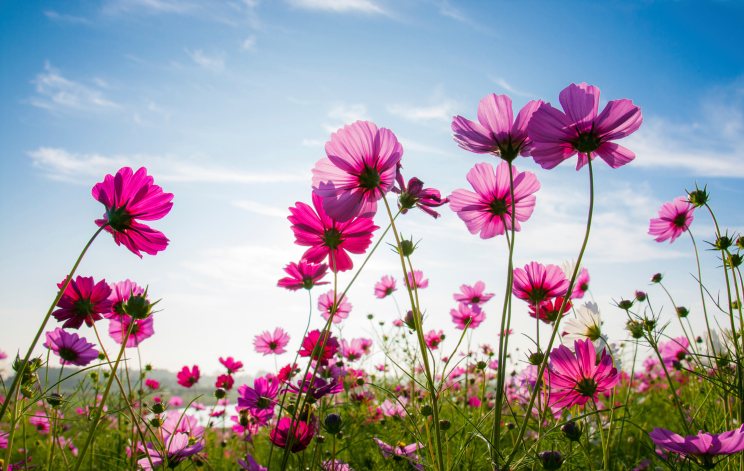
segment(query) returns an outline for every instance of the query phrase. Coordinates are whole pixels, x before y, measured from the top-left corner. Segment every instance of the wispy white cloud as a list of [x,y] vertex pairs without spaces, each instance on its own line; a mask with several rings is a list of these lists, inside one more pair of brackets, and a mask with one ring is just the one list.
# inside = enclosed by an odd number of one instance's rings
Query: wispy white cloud
[[254,213],[273,217],[284,218],[288,216],[289,214],[288,210],[276,207],[268,206],[254,201],[244,200],[232,201],[232,204],[237,207]]
[[419,123],[430,121],[443,121],[447,122],[451,120],[457,105],[456,101],[446,100],[439,103],[428,106],[418,106],[407,104],[393,104],[387,105],[387,111],[394,115],[401,117],[406,120]]
[[439,13],[446,16],[462,22],[467,22],[468,18],[458,9],[449,4],[449,2],[445,1],[440,5]]
[[244,40],[241,44],[241,49],[247,51],[254,51],[256,46],[256,39],[255,35],[250,35],[249,37]]
[[491,81],[495,83],[506,91],[514,95],[525,97],[530,97],[535,96],[531,93],[517,89],[508,83],[504,78],[500,77],[489,77]]
[[302,144],[303,146],[312,147],[320,147],[324,146],[326,141],[325,141],[321,139],[304,139],[302,140]]
[[329,133],[335,132],[346,124],[350,124],[358,120],[370,120],[365,104],[351,104],[339,103],[332,106],[327,115],[330,118],[335,121],[332,123],[327,123],[322,126]]
[[113,14],[124,12],[145,11],[153,13],[186,13],[194,10],[199,6],[192,2],[180,0],[110,0],[104,5],[103,9],[104,13]]
[[451,155],[451,153],[443,150],[439,148],[411,140],[406,138],[398,137],[398,141],[400,142],[403,147],[405,152],[414,152],[426,154],[443,155]]
[[206,69],[210,70],[214,72],[222,72],[224,69],[224,59],[221,55],[209,56],[204,54],[201,49],[194,50],[193,52],[185,48],[185,51],[192,59],[195,63]]
[[370,0],[287,0],[293,7],[312,10],[321,10],[341,13],[352,12],[358,12],[370,14],[386,14],[385,10]]
[[98,154],[81,154],[71,153],[59,148],[41,147],[26,154],[32,159],[32,165],[40,170],[50,179],[76,183],[87,184],[96,179],[100,180],[104,175],[112,173],[125,166],[135,167],[146,166],[151,173],[157,174],[159,180],[181,182],[230,183],[254,184],[258,183],[305,182],[311,177],[304,173],[263,173],[242,171],[238,169],[215,166],[207,166],[173,156],[155,156],[142,154],[105,156]]
[[32,82],[35,86],[37,95],[30,98],[29,102],[34,106],[51,110],[101,110],[119,108],[118,104],[105,97],[101,90],[65,78],[58,69],[54,68],[47,62],[45,66],[45,71],[37,75]]
[[45,16],[54,21],[69,23],[88,24],[92,22],[86,18],[65,14],[61,14],[53,10],[49,10],[44,12]]

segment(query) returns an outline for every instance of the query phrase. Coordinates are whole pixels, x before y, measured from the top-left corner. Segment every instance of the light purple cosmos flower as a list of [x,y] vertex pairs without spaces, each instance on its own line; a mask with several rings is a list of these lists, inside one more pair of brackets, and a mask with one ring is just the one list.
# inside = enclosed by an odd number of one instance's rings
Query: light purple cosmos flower
[[266,331],[254,338],[254,342],[255,350],[259,353],[263,353],[264,356],[268,355],[272,353],[278,355],[286,352],[285,348],[289,342],[290,338],[289,334],[285,332],[282,328],[278,327],[272,333]]
[[377,210],[377,201],[393,188],[397,167],[403,155],[403,149],[394,134],[386,128],[378,128],[374,123],[367,121],[356,121],[332,134],[325,147],[327,157],[318,161],[312,171],[313,175],[312,184],[314,193],[323,198],[323,206],[328,216],[339,222],[346,222],[356,216],[365,217],[373,217]]
[[132,321],[135,324],[130,335],[127,340],[126,348],[130,348],[137,347],[144,340],[154,335],[153,322],[153,315],[144,319],[133,319],[128,316],[117,316],[110,319],[109,330],[109,335],[120,345],[129,330]]
[[655,427],[653,432],[648,435],[659,448],[669,451],[682,454],[689,458],[694,460],[705,469],[712,469],[716,464],[713,457],[721,455],[730,455],[744,450],[744,425],[737,429],[718,434],[705,433],[701,431],[696,435],[690,435],[683,437],[668,430]]
[[423,272],[419,270],[414,270],[413,273],[409,272],[407,274],[408,283],[413,289],[414,285],[417,289],[423,289],[428,287],[429,280],[423,278]]
[[[322,317],[327,321],[330,317],[334,308],[335,294],[333,290],[330,291],[320,296],[318,300],[318,308],[321,312]],[[346,297],[344,297],[339,300],[337,308],[333,318],[333,323],[340,323],[342,320],[347,318],[353,306],[348,301]]]
[[375,284],[374,289],[374,294],[376,298],[382,299],[393,293],[397,289],[395,279],[391,276],[386,276],[382,277],[381,281]]
[[513,273],[514,281],[512,293],[518,298],[529,302],[533,304],[540,303],[549,298],[564,296],[570,283],[566,278],[564,271],[560,267],[551,264],[547,265],[543,265],[537,262],[531,262],[523,268],[515,268]]
[[488,293],[484,293],[485,289],[485,283],[479,280],[473,287],[463,284],[460,288],[462,294],[456,292],[453,296],[455,301],[462,303],[481,306],[495,296],[495,294]]
[[480,234],[481,239],[487,239],[504,233],[505,229],[511,229],[512,216],[514,210],[515,231],[521,231],[520,223],[529,219],[534,209],[536,198],[533,194],[540,189],[540,184],[535,175],[529,171],[519,172],[513,166],[514,190],[514,203],[511,197],[509,170],[509,164],[501,161],[495,172],[491,165],[487,163],[476,164],[467,174],[467,179],[471,184],[476,193],[462,189],[457,189],[449,196],[450,207],[465,223],[471,234]]
[[412,466],[419,470],[424,470],[424,465],[420,461],[420,457],[415,452],[425,446],[420,443],[416,443],[406,446],[404,443],[400,442],[394,446],[386,444],[374,436],[373,439],[377,444],[383,457],[387,458],[392,456],[398,458],[407,458]]
[[636,156],[633,152],[611,141],[628,136],[639,128],[643,120],[640,107],[634,105],[631,100],[624,99],[610,101],[599,115],[598,111],[600,91],[597,87],[582,83],[570,85],[560,93],[559,100],[566,114],[548,104],[543,104],[534,113],[528,124],[528,134],[534,145],[531,154],[536,163],[547,169],[551,169],[578,153],[577,171],[588,163],[587,154],[591,153],[592,160],[597,154],[613,168],[617,168],[633,160]]
[[[173,469],[181,462],[195,455],[206,448],[201,442],[189,446],[189,436],[185,433],[177,433],[171,436],[165,435],[162,440],[167,444],[167,450],[164,457],[160,447],[156,447],[149,443],[145,452],[151,456],[149,461],[147,457],[141,459],[136,463],[146,471],[151,471],[160,467],[165,464],[169,468]],[[152,467],[150,466],[150,459],[152,461]]]
[[407,414],[405,407],[408,401],[406,397],[399,397],[396,401],[392,401],[388,399],[381,403],[378,408],[382,414],[388,417],[405,417]]
[[439,190],[431,188],[424,188],[424,182],[415,177],[411,178],[406,186],[399,167],[396,177],[398,187],[391,188],[393,192],[400,195],[398,201],[398,206],[402,214],[406,214],[408,210],[417,207],[434,218],[438,218],[441,214],[429,208],[439,207],[449,202],[448,198],[442,198]]
[[662,206],[658,212],[659,218],[651,219],[650,224],[649,235],[656,236],[655,242],[662,242],[670,239],[670,243],[674,242],[680,235],[687,231],[693,220],[694,206],[690,203],[686,197],[677,197],[671,202],[667,202]]
[[342,340],[340,352],[342,357],[351,362],[355,361],[361,358],[367,352],[364,347],[364,339],[357,338],[349,342],[345,339]]
[[482,99],[479,104],[477,113],[478,123],[469,120],[460,116],[454,117],[451,127],[454,133],[454,139],[460,147],[468,151],[481,154],[493,154],[509,162],[513,161],[517,155],[529,156],[532,145],[527,133],[527,127],[533,113],[544,103],[540,100],[531,101],[520,110],[515,121],[513,117],[512,102],[508,96],[491,94]]
[[254,388],[245,385],[238,387],[238,407],[242,408],[257,409],[266,409],[273,410],[275,406],[274,399],[278,396],[280,382],[277,380],[270,380],[264,377],[261,377],[254,380]]
[[465,330],[466,327],[473,329],[479,326],[485,319],[485,314],[478,305],[469,306],[463,303],[460,303],[457,309],[452,309],[450,312],[453,322],[456,324],[456,328],[460,330]]
[[62,365],[70,364],[80,366],[86,366],[98,357],[99,352],[93,348],[95,345],[87,342],[85,338],[80,337],[75,333],[69,333],[60,328],[57,328],[53,331],[45,333],[47,341],[43,346],[50,349],[59,357]]
[[267,468],[260,465],[256,461],[250,454],[251,453],[246,453],[246,459],[244,460],[238,459],[237,461],[240,466],[245,470],[250,471],[267,471]]

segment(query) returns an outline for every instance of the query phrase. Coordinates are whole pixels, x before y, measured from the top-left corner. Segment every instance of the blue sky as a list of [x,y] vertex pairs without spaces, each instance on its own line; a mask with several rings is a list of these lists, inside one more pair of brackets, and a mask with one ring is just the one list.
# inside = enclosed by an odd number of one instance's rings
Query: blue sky
[[[104,236],[94,244],[78,273],[112,281],[129,278],[148,285],[165,310],[155,320],[156,336],[142,344],[143,356],[156,366],[174,369],[198,362],[207,372],[218,369],[217,356],[233,355],[245,361],[250,371],[273,368],[273,359],[252,352],[252,337],[280,325],[289,331],[296,346],[307,318],[307,294],[284,292],[274,286],[285,264],[301,257],[285,218],[289,205],[310,199],[310,173],[332,131],[357,119],[369,119],[394,131],[404,146],[404,176],[416,176],[445,193],[468,186],[464,175],[476,163],[495,159],[464,152],[453,143],[449,127],[453,114],[474,119],[479,100],[489,93],[510,94],[517,108],[533,98],[557,103],[558,93],[570,83],[585,81],[602,89],[602,107],[610,99],[629,98],[642,107],[645,121],[639,132],[621,142],[638,154],[634,163],[615,171],[597,164],[597,216],[585,264],[592,276],[592,288],[613,340],[623,340],[621,312],[608,303],[646,287],[652,273],[665,272],[678,303],[692,307],[694,325],[701,313],[689,272],[695,268],[688,237],[670,244],[656,244],[645,232],[660,205],[707,181],[720,222],[732,230],[742,230],[741,203],[744,199],[744,34],[739,26],[744,9],[742,2],[475,2],[352,0],[250,0],[227,2],[204,0],[88,0],[65,2],[9,1],[0,3],[0,176],[0,265],[0,349],[11,353],[29,343],[60,281],[91,234],[103,207],[89,196],[92,185],[124,165],[145,166],[165,190],[175,194],[173,212],[153,225],[172,239],[169,249],[142,261]],[[401,230],[424,240],[414,262],[430,279],[430,288],[422,294],[430,328],[452,329],[448,313],[459,285],[482,279],[497,297],[486,310],[488,321],[474,333],[473,344],[495,341],[498,305],[504,293],[505,240],[473,238],[450,210],[437,221],[414,212],[403,219]],[[578,253],[587,205],[587,176],[567,164],[549,172],[520,157],[516,167],[535,172],[542,183],[535,213],[517,240],[516,263],[557,263]],[[397,316],[393,301],[373,299],[371,285],[385,273],[401,278],[394,253],[380,250],[348,295],[354,309],[344,327],[343,336],[370,335],[367,312],[389,322]],[[722,286],[715,259],[708,252],[704,276],[713,291]],[[698,240],[712,239],[711,220],[700,212],[692,227]],[[530,333],[534,329],[518,305],[516,331]],[[319,328],[322,319],[314,309],[313,325]]]

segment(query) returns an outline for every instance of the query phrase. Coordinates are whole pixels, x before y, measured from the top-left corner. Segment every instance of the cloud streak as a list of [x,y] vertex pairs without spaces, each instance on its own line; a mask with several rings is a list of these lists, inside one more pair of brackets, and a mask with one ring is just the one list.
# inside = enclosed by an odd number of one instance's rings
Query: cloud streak
[[290,5],[296,8],[311,10],[317,10],[328,11],[338,13],[346,13],[357,12],[369,14],[387,14],[384,10],[376,4],[369,0],[287,0]]
[[59,70],[53,67],[47,61],[43,72],[37,75],[33,82],[37,95],[30,98],[30,102],[33,106],[54,111],[73,110],[96,111],[116,109],[120,106],[106,97],[100,89],[87,86],[64,77]]

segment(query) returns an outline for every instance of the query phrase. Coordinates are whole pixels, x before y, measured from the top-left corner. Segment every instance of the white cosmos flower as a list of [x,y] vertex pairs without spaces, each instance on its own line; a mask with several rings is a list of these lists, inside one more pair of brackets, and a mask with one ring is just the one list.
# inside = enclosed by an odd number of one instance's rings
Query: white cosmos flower
[[596,351],[600,352],[608,346],[607,336],[602,334],[601,327],[602,324],[597,303],[593,302],[587,302],[576,309],[577,319],[570,318],[563,322],[565,330],[562,339],[568,348],[573,351],[575,340],[591,339],[594,344]]
[[710,367],[725,366],[731,361],[735,347],[732,340],[731,330],[723,328],[720,334],[715,330],[710,330],[710,335],[706,331],[705,336],[706,354],[700,357],[701,363]]

